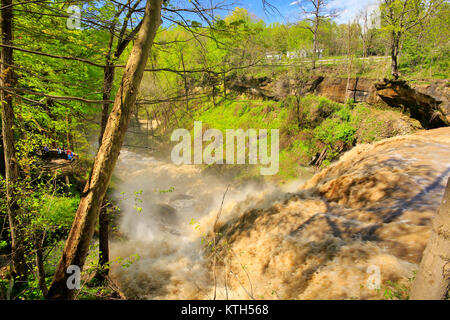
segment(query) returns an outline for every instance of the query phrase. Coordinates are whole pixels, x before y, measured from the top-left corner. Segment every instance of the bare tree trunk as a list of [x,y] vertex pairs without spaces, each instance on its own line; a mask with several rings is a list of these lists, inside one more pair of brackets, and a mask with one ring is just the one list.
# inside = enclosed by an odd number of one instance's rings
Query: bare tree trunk
[[212,89],[212,93],[213,105],[216,106],[216,88],[214,84],[213,83]]
[[432,225],[432,232],[426,248],[415,280],[413,284],[410,298],[413,300],[432,300],[445,299],[449,293],[450,285],[450,178],[449,178],[443,199],[437,213]]
[[363,15],[363,33],[362,37],[363,43],[363,58],[365,58],[368,56],[367,51],[367,46],[368,28],[368,9],[367,6],[364,10]]
[[[105,202],[103,201],[100,211],[99,218],[99,269],[95,276],[96,280],[100,283],[104,281],[109,272],[109,268],[107,266],[109,259],[109,222],[107,210]],[[106,101],[110,99],[110,96],[115,73],[115,69],[110,64],[110,51],[109,51],[106,65],[104,69],[103,94],[103,100]],[[105,102],[102,106],[101,125],[99,139],[99,150],[102,143],[102,139],[105,131],[108,119],[110,102]],[[109,46],[109,50],[111,50],[113,35],[111,35]]]
[[45,235],[44,234],[41,240],[37,236],[35,240],[36,259],[36,263],[39,287],[44,297],[45,296],[47,295],[48,291],[45,280],[45,272],[44,265],[43,248],[42,250],[44,239],[45,239]]
[[[11,94],[2,89],[1,93],[3,150],[4,152],[6,189],[6,203],[11,237],[12,255],[12,275],[21,278],[25,277],[28,272],[28,268],[25,259],[26,258],[22,234],[22,228],[20,224],[25,222],[19,222],[19,208],[17,204],[14,200],[13,192],[15,184],[19,176],[19,170],[15,150],[13,126],[14,120],[14,114]],[[2,44],[13,46],[13,35],[12,31],[13,15],[12,0],[2,0],[1,20]],[[13,87],[14,80],[13,71],[9,66],[13,64],[13,48],[2,47],[1,52],[1,59],[3,63],[1,65],[1,78],[2,86],[7,87]]]
[[366,58],[367,56],[366,40],[366,38],[364,35],[363,40],[363,58]]
[[82,269],[86,258],[97,220],[99,216],[99,210],[103,200],[124,139],[131,113],[133,109],[151,47],[158,28],[161,23],[161,14],[162,0],[148,0],[145,9],[145,13],[141,27],[126,66],[119,89],[117,93],[111,113],[108,120],[101,144],[94,162],[90,177],[86,185],[68,238],[66,242],[63,254],[55,273],[47,298],[54,299],[72,299],[77,290],[70,290],[66,284],[68,275],[66,271],[69,266],[75,265]]
[[347,31],[347,79],[345,97],[345,103],[347,104],[349,101],[349,94],[350,82],[352,67],[351,47],[352,33],[350,21],[348,22]]
[[302,115],[300,111],[301,110],[300,106],[301,100],[300,94],[296,94],[295,97],[296,101],[296,105],[297,121],[298,129],[301,129],[303,124],[302,117]]
[[391,55],[391,73],[396,81],[399,77],[398,64],[398,59],[400,39],[400,33],[398,32],[393,31],[392,34]]
[[315,27],[314,25],[313,40],[313,54],[312,69],[314,69],[316,68],[317,52],[317,42],[318,24],[318,18],[316,18]]
[[[115,34],[111,31],[111,33],[108,45],[108,52],[106,56],[106,64],[103,73],[103,101],[109,101],[116,71],[113,65],[115,60],[117,61],[135,34],[139,31],[141,24],[137,25],[127,37],[123,38],[129,20],[132,14],[141,1],[136,1],[133,7],[128,12],[122,25],[122,30],[118,40],[116,50],[114,53],[114,60],[111,60],[113,43]],[[109,273],[109,269],[107,265],[109,258],[109,218],[106,203],[104,202],[100,213],[99,226],[99,270],[96,275],[96,280],[102,282]],[[102,143],[103,135],[105,131],[108,120],[110,102],[104,102],[102,108],[102,116],[100,126],[100,132],[98,144],[99,150]],[[117,12],[116,17],[120,14]]]
[[71,125],[72,121],[70,117],[67,115],[66,114],[67,133],[66,131],[67,148],[72,150],[73,152],[74,148],[73,141],[73,136],[71,133]]
[[[110,100],[111,92],[115,76],[115,71],[114,62],[117,61],[131,40],[140,28],[141,24],[137,25],[128,36],[124,38],[125,33],[128,25],[128,22],[132,14],[141,1],[136,1],[133,7],[128,12],[123,22],[116,49],[113,55],[112,50],[115,35],[113,31],[115,26],[114,24],[110,31],[110,39],[108,45],[108,52],[106,56],[106,64],[104,69],[103,88],[103,100],[106,101]],[[109,261],[109,218],[106,201],[103,201],[99,217],[99,270],[95,277],[97,281],[102,282],[104,281],[109,272],[109,266],[107,265]],[[101,125],[99,139],[99,148],[100,148],[108,119],[110,103],[108,102],[104,102],[102,106]],[[116,17],[120,16],[120,11],[116,13]],[[112,61],[112,56],[114,57]]]
[[150,121],[150,115],[148,110],[147,107],[145,109],[147,122],[146,123],[146,147],[149,147],[149,143]]
[[224,72],[226,71],[222,72],[222,74],[223,80],[222,78],[223,84],[223,90],[224,90],[223,94],[223,98],[225,99],[227,98],[227,94],[226,79],[226,72]]
[[[103,92],[103,100],[108,101],[110,97],[112,86],[114,80],[115,70],[110,64],[109,58],[107,64],[104,69]],[[99,139],[99,147],[100,147],[108,119],[109,114],[109,110],[110,102],[104,102],[102,106],[101,127]]]
[[136,123],[136,127],[137,133],[141,133],[142,131],[141,125],[139,117],[139,107],[140,106],[136,105],[133,113],[134,117],[134,122]]
[[0,139],[0,177],[5,177],[5,156],[3,148],[3,137],[1,134]]
[[107,205],[106,201],[104,201],[102,206],[100,210],[99,219],[99,269],[95,275],[95,279],[101,283],[105,280],[109,273],[109,268],[108,264],[109,260],[109,217]]

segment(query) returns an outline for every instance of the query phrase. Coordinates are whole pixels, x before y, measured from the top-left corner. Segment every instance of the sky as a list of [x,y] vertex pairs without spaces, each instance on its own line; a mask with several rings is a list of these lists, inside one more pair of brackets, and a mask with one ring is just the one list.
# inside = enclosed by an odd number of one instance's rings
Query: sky
[[[241,7],[245,8],[250,12],[254,14],[259,18],[263,19],[267,23],[278,22],[282,23],[289,22],[294,22],[299,20],[299,7],[296,0],[269,0],[269,3],[276,7],[280,13],[265,13],[262,3],[262,0],[234,0],[236,4],[232,7]],[[375,0],[330,0],[330,8],[337,9],[340,11],[340,15],[335,20],[339,23],[346,23],[356,17],[361,10],[368,6],[374,8],[377,1]]]

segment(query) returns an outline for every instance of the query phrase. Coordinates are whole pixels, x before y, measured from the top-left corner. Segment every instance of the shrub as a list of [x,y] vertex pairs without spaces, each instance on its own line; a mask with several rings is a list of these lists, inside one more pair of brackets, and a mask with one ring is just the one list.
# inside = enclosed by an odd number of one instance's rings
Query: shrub
[[69,197],[46,196],[42,206],[43,216],[47,220],[49,224],[65,229],[69,229],[73,221],[75,213],[77,209],[80,200],[79,196]]
[[334,118],[330,119],[327,119],[319,126],[314,130],[316,138],[324,142],[332,145],[338,141],[342,141],[349,145],[352,145],[355,139],[355,133],[357,129],[355,128],[347,122],[342,122],[340,119]]

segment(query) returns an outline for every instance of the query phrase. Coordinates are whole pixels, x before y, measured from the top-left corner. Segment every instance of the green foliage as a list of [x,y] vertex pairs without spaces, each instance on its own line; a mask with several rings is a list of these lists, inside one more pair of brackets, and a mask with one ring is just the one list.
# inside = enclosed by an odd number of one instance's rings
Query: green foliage
[[[65,186],[56,183],[56,178],[42,173],[39,178],[24,177],[18,180],[12,187],[15,200],[20,208],[20,214],[16,217],[17,225],[21,230],[21,245],[24,249],[26,262],[35,269],[35,253],[37,249],[43,247],[43,254],[51,252],[58,244],[60,238],[66,234],[72,224],[75,212],[78,206],[79,200],[79,195],[65,192]],[[40,289],[36,269],[34,272],[30,273],[25,283],[4,283],[3,286],[10,291],[10,299],[42,299],[42,294]],[[52,263],[48,259],[44,264],[48,272],[45,280],[49,286],[53,273],[53,269],[57,261]],[[7,246],[9,240],[7,241],[1,241],[1,247]]]
[[411,286],[416,277],[416,272],[413,272],[411,276],[407,280],[406,282],[396,282],[388,280],[382,287],[383,295],[384,299],[389,300],[409,300],[409,294]]
[[[439,67],[444,66],[448,66],[448,57],[449,45],[448,41],[449,33],[449,5],[447,1],[437,0],[430,1],[422,0],[385,0],[380,5],[382,24],[381,30],[390,40],[390,42],[396,50],[402,47],[402,53],[399,65],[399,69],[403,72],[410,74],[421,74],[422,78],[427,73],[429,78],[433,78],[433,73],[436,72],[436,77],[448,76],[447,68],[442,72]],[[423,72],[425,68],[429,72]]]
[[48,226],[55,226],[56,228],[68,230],[71,227],[80,199],[79,195],[71,196],[53,196],[47,195],[42,198],[42,213],[45,219],[43,222]]
[[301,99],[302,112],[303,112],[302,116],[305,120],[304,121],[304,125],[309,128],[314,128],[322,123],[325,119],[329,118],[332,114],[341,109],[342,106],[338,103],[332,101],[324,97],[319,97],[312,95],[308,95]]
[[173,187],[168,188],[170,189],[161,189],[157,191],[162,194],[165,193],[170,193],[174,191],[176,189]]
[[117,263],[118,264],[123,268],[128,268],[135,262],[140,260],[140,258],[139,254],[134,254],[126,258],[120,257],[121,256],[116,257],[113,263]]
[[354,135],[357,129],[355,128],[347,122],[342,122],[342,120],[334,118],[335,119],[327,119],[319,126],[315,130],[315,134],[318,139],[324,142],[332,144],[340,140],[346,143],[352,144],[355,138]]
[[450,5],[444,2],[437,11],[435,15],[431,16],[428,22],[424,25],[415,28],[405,36],[402,47],[402,53],[399,63],[399,70],[408,78],[440,78],[445,79],[449,78],[450,52],[450,45],[448,41],[450,34],[448,26],[450,25]]
[[[214,106],[211,101],[204,101],[201,108],[192,114],[195,120],[202,121],[203,127],[219,129],[225,135],[225,129],[280,129],[280,165],[278,174],[272,179],[284,181],[295,178],[303,174],[308,175],[305,168],[316,154],[321,152],[326,148],[326,156],[321,165],[326,166],[336,159],[345,151],[349,149],[357,143],[368,143],[396,134],[390,127],[392,122],[402,117],[400,111],[390,110],[380,110],[349,100],[346,105],[334,102],[326,98],[312,95],[306,95],[298,100],[295,96],[288,96],[281,101],[246,100],[242,97],[222,101]],[[236,175],[240,178],[249,179],[259,175],[255,166],[241,166],[243,172]],[[179,125],[191,129],[193,124],[192,118],[179,113]]]
[[[78,152],[86,151],[90,148],[85,133],[95,127],[83,119],[93,116],[98,110],[96,106],[75,101],[60,101],[28,93],[22,96],[28,100],[17,100],[15,108],[18,127],[24,133],[16,143],[20,155],[33,152],[45,145],[67,147],[67,136],[70,132],[72,143],[76,140]],[[31,3],[26,5],[27,9],[15,15],[14,23],[16,46],[29,50],[60,56],[70,56],[93,61],[103,60],[108,39],[107,32],[88,28],[81,30],[71,30],[66,27],[66,20],[54,17],[60,12],[66,14],[66,6],[50,3],[46,6]],[[49,95],[87,97],[91,99],[103,99],[100,93],[93,94],[92,88],[102,88],[103,69],[77,61],[65,59],[58,59],[16,50],[14,54],[15,65],[19,67],[14,69],[18,80],[17,86],[32,91]],[[87,7],[96,5],[91,1]],[[104,8],[101,14],[106,14]],[[29,101],[38,101],[33,104]],[[22,157],[18,159],[25,161]]]
[[[280,162],[279,172],[273,179],[289,180],[303,174],[303,166],[307,166],[312,156],[321,151],[317,146],[321,144],[328,146],[329,151],[323,164],[328,164],[339,156],[339,143],[349,147],[355,143],[358,124],[355,120],[352,109],[356,107],[352,103],[344,105],[331,101],[327,98],[310,95],[300,98],[298,110],[298,102],[296,97],[290,96],[279,102],[269,101],[237,99],[233,100],[225,100],[215,106],[211,102],[205,101],[202,108],[193,114],[193,118],[197,121],[202,121],[203,127],[219,129],[225,135],[226,129],[280,129],[280,139],[281,147],[279,156]],[[189,128],[193,126],[192,118],[179,114],[179,121],[184,127]],[[239,176],[249,178],[253,175],[258,175],[258,171],[245,167],[245,172]],[[302,121],[300,127],[297,121],[297,113],[299,109]],[[224,138],[224,151],[226,142]]]

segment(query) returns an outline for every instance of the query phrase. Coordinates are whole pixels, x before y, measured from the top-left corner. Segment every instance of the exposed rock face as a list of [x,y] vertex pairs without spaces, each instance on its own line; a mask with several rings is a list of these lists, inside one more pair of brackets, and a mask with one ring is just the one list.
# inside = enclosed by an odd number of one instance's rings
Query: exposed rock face
[[440,106],[446,116],[448,121],[450,121],[450,82],[447,80],[434,80],[428,84],[420,84],[414,83],[410,86],[417,91],[432,97],[437,101],[441,101]]
[[[378,96],[374,85],[376,81],[375,80],[360,78],[350,79],[349,84],[349,98],[353,99],[356,102],[365,102],[373,104],[381,102]],[[325,78],[317,87],[314,92],[319,95],[324,96],[334,101],[341,103],[345,103],[346,99],[347,79],[341,78]]]
[[345,103],[346,99],[350,98],[357,102],[365,102],[369,104],[399,108],[409,113],[411,117],[419,121],[424,128],[429,129],[447,126],[450,124],[449,84],[447,80],[438,80],[426,85],[415,84],[411,86],[404,81],[385,80],[381,81],[363,78],[330,78],[318,76],[302,84],[302,88],[298,88],[299,84],[293,79],[283,77],[276,81],[272,81],[268,78],[241,78],[230,81],[229,89],[259,98],[278,100],[284,99],[289,95],[312,93],[323,96],[340,103]]
[[243,78],[230,79],[226,80],[229,82],[228,89],[241,93],[245,93],[253,96],[259,98],[263,98],[274,99],[275,97],[272,92],[263,88],[272,81],[268,77],[255,78],[241,77]]
[[423,127],[427,129],[442,127],[450,124],[440,106],[442,101],[437,100],[431,96],[422,93],[413,89],[404,81],[391,81],[386,79],[374,84],[377,91],[377,95],[385,102],[392,107],[401,107],[409,110],[412,118],[419,120]]
[[[429,85],[420,87],[416,85],[417,90],[411,87],[404,81],[396,81],[384,80],[380,82],[369,79],[360,79],[356,78],[349,81],[349,98],[351,98],[356,102],[365,102],[372,104],[383,105],[408,110],[412,118],[417,119],[424,128],[428,129],[441,127],[450,125],[450,108],[448,100],[448,83],[445,81],[439,81]],[[324,96],[336,102],[344,103],[346,99],[347,79],[343,78],[325,78],[317,87],[314,92],[319,95]]]

